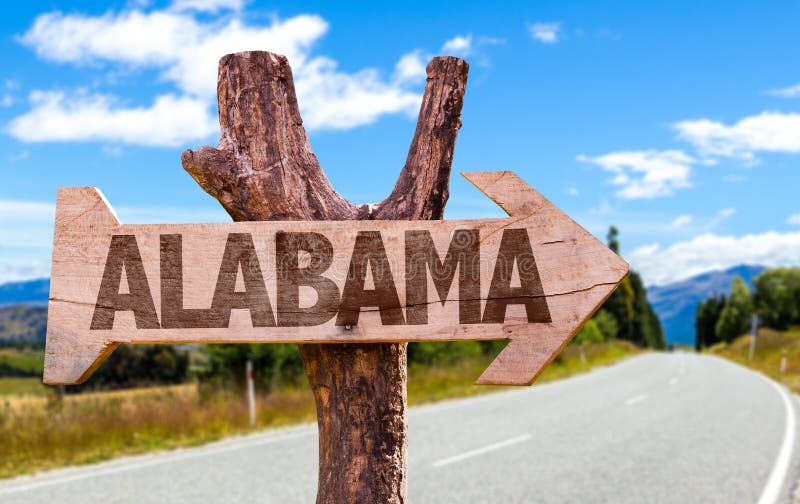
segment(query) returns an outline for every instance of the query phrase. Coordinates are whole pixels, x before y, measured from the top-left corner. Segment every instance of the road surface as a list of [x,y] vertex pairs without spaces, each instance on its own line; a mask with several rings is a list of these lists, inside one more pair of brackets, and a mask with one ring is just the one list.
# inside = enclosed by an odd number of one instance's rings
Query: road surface
[[[741,367],[713,357],[679,353],[643,355],[591,373],[559,382],[410,409],[409,501],[413,503],[488,502],[730,503],[789,502],[800,471],[794,445],[797,427],[795,398],[772,382]],[[315,499],[317,443],[316,426],[304,426],[228,440],[199,448],[132,457],[97,465],[66,469],[0,483],[0,503],[189,503],[228,502],[311,503]]]

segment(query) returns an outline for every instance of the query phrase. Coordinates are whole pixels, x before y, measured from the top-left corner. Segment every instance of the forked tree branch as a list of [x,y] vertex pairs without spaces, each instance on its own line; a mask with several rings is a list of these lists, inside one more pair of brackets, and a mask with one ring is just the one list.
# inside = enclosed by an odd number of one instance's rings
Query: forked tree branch
[[456,138],[461,125],[461,113],[468,72],[468,64],[463,60],[452,57],[436,57],[427,65],[427,81],[415,133],[410,146],[405,165],[399,176],[393,191],[385,200],[378,205],[371,218],[379,220],[422,220],[441,219],[449,194],[449,178]]
[[[222,134],[217,148],[207,147],[182,153],[183,168],[238,221],[269,220],[441,219],[446,202],[453,151],[458,130],[468,70],[467,62],[453,57],[434,58],[427,67],[428,77],[415,133],[405,165],[390,196],[378,205],[353,205],[338,194],[330,184],[313,153],[300,116],[290,67],[285,57],[266,52],[244,52],[225,56],[220,60],[218,88],[219,111]],[[377,344],[300,344],[300,353],[315,396],[319,429],[319,454],[318,503],[363,502],[405,503],[406,496],[407,405],[406,343],[385,343]]]
[[436,57],[427,66],[427,80],[416,129],[404,167],[390,196],[375,206],[352,204],[339,195],[330,184],[312,150],[300,116],[291,69],[286,57],[262,51],[229,54],[220,60],[218,88],[219,117],[222,133],[218,146],[184,151],[181,161],[187,172],[238,221],[259,220],[441,219],[447,199],[450,170],[468,72],[468,63],[455,57]]

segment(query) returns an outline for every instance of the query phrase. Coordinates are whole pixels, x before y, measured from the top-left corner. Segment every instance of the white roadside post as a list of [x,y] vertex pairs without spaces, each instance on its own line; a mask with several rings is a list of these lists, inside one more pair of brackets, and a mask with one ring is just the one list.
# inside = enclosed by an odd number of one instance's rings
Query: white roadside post
[[254,427],[256,423],[255,396],[254,389],[254,383],[253,364],[251,360],[246,360],[246,367],[247,391],[248,398],[249,416],[251,427]]
[[787,351],[785,348],[782,353],[782,355],[780,365],[780,373],[783,374],[786,372],[787,362]]
[[749,362],[753,361],[755,348],[759,321],[758,315],[754,314],[751,318],[751,336],[749,352]]

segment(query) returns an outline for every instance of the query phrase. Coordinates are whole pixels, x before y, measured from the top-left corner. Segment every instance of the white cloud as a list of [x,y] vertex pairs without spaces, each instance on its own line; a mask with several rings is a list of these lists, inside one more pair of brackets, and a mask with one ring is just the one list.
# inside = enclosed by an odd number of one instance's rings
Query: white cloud
[[27,223],[36,222],[52,223],[55,213],[55,205],[49,203],[19,200],[0,200],[0,221],[5,224],[13,222],[23,222]]
[[766,92],[771,95],[780,97],[789,98],[800,97],[800,84],[783,88],[772,89]]
[[579,191],[576,187],[572,186],[573,187],[569,187],[566,189],[566,193],[571,196],[577,196],[579,195]]
[[431,58],[419,49],[406,54],[401,57],[395,66],[395,72],[394,76],[395,80],[406,82],[419,80],[425,78],[427,74],[426,71],[427,61]]
[[737,211],[733,208],[723,208],[718,211],[717,216],[724,219],[733,216],[736,212]]
[[175,0],[171,6],[172,10],[181,11],[194,11],[215,13],[222,10],[241,10],[244,6],[244,0]]
[[796,225],[800,226],[800,213],[799,213],[792,215],[787,218],[787,223],[792,225]]
[[538,23],[529,24],[528,27],[529,33],[532,38],[540,42],[548,44],[554,44],[559,42],[561,33],[561,22],[536,22]]
[[680,229],[685,227],[689,225],[693,222],[693,216],[686,214],[677,217],[672,221],[671,226],[676,229]]
[[597,165],[614,175],[610,183],[622,187],[616,194],[620,197],[627,199],[639,199],[659,197],[670,195],[676,189],[690,187],[689,178],[692,164],[698,161],[680,151],[670,150],[663,151],[653,150],[644,151],[619,151],[596,157],[578,156],[579,161]]
[[372,123],[381,115],[389,113],[402,113],[412,115],[418,112],[421,99],[419,94],[410,92],[395,84],[382,81],[377,71],[373,69],[368,69],[352,74],[337,72],[335,61],[320,57],[311,61],[302,68],[295,83],[304,123],[310,129],[346,129]]
[[40,58],[55,62],[84,64],[100,61],[118,62],[145,66],[174,64],[183,58],[181,52],[196,48],[203,33],[202,25],[189,15],[165,11],[142,12],[138,9],[118,13],[108,12],[104,15],[95,17],[78,14],[65,15],[60,12],[45,13],[36,18],[32,27],[18,39],[24,44],[34,49]]
[[626,256],[634,268],[641,272],[647,284],[659,285],[684,279],[704,272],[731,267],[743,263],[769,266],[794,265],[800,264],[800,232],[784,233],[770,231],[765,233],[740,236],[724,236],[708,233],[700,235],[688,241],[679,242],[662,249],[658,243],[639,247]]
[[445,42],[442,47],[442,51],[447,54],[457,56],[464,57],[470,55],[472,48],[472,37],[471,33],[466,35],[458,35]]
[[0,284],[10,282],[21,281],[47,277],[49,276],[49,261],[46,256],[39,258],[32,258],[28,256],[18,257],[8,260],[4,259],[4,263],[0,265]]
[[207,104],[197,98],[168,95],[157,96],[152,106],[130,108],[120,105],[114,97],[103,95],[78,95],[67,97],[64,93],[36,91],[30,97],[32,108],[27,113],[12,120],[7,129],[17,139],[27,142],[92,140],[155,146],[177,146],[187,141],[205,138],[214,133],[218,128],[213,118],[209,115]]
[[500,38],[485,36],[478,36],[474,37],[471,33],[464,35],[458,35],[446,41],[441,47],[440,52],[445,55],[449,55],[464,58],[469,57],[471,65],[485,67],[490,65],[490,61],[488,47],[505,44],[505,40]]
[[8,94],[4,94],[0,100],[0,106],[1,106],[5,108],[9,107],[14,104],[14,99],[12,95]]
[[707,119],[685,120],[673,125],[680,138],[691,143],[705,155],[729,156],[753,159],[755,151],[800,153],[800,114],[796,113],[764,112],[758,115],[746,117],[731,125]]
[[[403,56],[392,78],[384,78],[377,69],[367,68],[353,73],[340,70],[335,60],[312,53],[313,46],[328,31],[328,23],[317,15],[299,15],[285,19],[272,18],[268,23],[261,24],[237,10],[242,7],[242,1],[186,0],[162,10],[131,9],[94,16],[53,12],[40,15],[19,39],[42,59],[59,63],[128,69],[155,69],[162,79],[175,87],[175,92],[155,96],[149,105],[124,103],[106,94],[38,90],[31,94],[32,109],[12,122],[11,133],[24,142],[94,140],[135,144],[172,146],[209,137],[217,128],[213,111],[216,98],[216,77],[219,58],[225,54],[246,50],[265,49],[286,55],[292,65],[299,102],[306,126],[311,129],[342,129],[368,124],[385,114],[401,113],[412,115],[417,112],[420,99],[418,85],[424,82],[424,67],[414,66],[422,54]],[[208,14],[225,9],[234,9],[231,13],[210,18]],[[133,131],[126,131],[131,120]],[[140,125],[148,123],[148,132]],[[207,12],[198,18],[200,10]]]

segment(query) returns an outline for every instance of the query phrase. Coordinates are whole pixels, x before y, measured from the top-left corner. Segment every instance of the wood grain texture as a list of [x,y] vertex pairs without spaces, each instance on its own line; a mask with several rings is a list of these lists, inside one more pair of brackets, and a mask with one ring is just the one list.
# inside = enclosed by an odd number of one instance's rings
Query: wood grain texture
[[[627,264],[512,172],[480,172],[464,175],[511,215],[506,219],[415,221],[266,221],[202,224],[123,225],[118,222],[99,191],[92,188],[69,188],[59,190],[54,247],[48,345],[66,341],[76,348],[107,349],[121,343],[179,342],[184,343],[246,342],[345,343],[511,339],[511,343],[481,377],[478,383],[529,384],[627,274]],[[87,376],[74,370],[75,360],[63,358],[48,346],[46,380],[74,382]],[[310,250],[305,259],[287,254],[286,237],[312,236],[324,244],[325,257],[303,243],[299,250]],[[503,257],[519,243],[508,240],[522,233],[531,256]],[[536,284],[521,295],[502,291],[497,285],[521,285],[526,277]],[[461,262],[445,260],[448,252],[473,251]],[[511,302],[497,314],[493,309],[502,301]],[[351,298],[365,292],[354,310]],[[498,272],[505,273],[506,283],[498,282]],[[544,305],[525,305],[529,301],[543,301]]]
[[538,243],[549,251],[551,264],[534,246],[534,254],[542,263],[543,281],[559,286],[553,289],[546,283],[545,290],[553,318],[552,324],[540,324],[535,327],[518,325],[507,328],[509,343],[477,380],[477,384],[505,384],[530,385],[569,342],[584,324],[613,292],[629,271],[628,264],[521,179],[511,172],[475,172],[462,174],[473,184],[502,208],[515,222],[523,221],[535,231]]
[[[218,96],[222,134],[218,148],[205,147],[197,151],[186,151],[182,157],[183,166],[197,182],[223,205],[235,220],[263,220],[441,219],[446,201],[452,155],[458,130],[468,70],[467,62],[453,57],[434,57],[427,67],[427,80],[417,125],[404,168],[391,195],[378,205],[355,205],[346,201],[331,187],[314,154],[302,125],[290,65],[284,56],[256,51],[231,54],[221,59],[219,67]],[[404,502],[406,493],[405,343],[390,343],[379,345],[348,346],[346,350],[362,358],[341,360],[342,347],[300,345],[300,352],[316,398],[320,430],[329,415],[338,415],[341,408],[349,407],[362,411],[365,428],[355,441],[346,425],[335,431],[328,430],[329,440],[320,439],[320,457],[318,502]],[[382,395],[366,395],[354,388],[335,388],[327,368],[333,366],[339,376],[354,382],[374,381]],[[335,453],[349,450],[350,442],[362,456],[337,460],[325,455],[324,449]],[[380,462],[366,468],[358,461],[379,455],[369,451],[371,446],[381,446]],[[394,418],[391,431],[383,424],[386,417]],[[334,389],[338,395],[324,397]],[[390,354],[397,359],[383,359]]]

